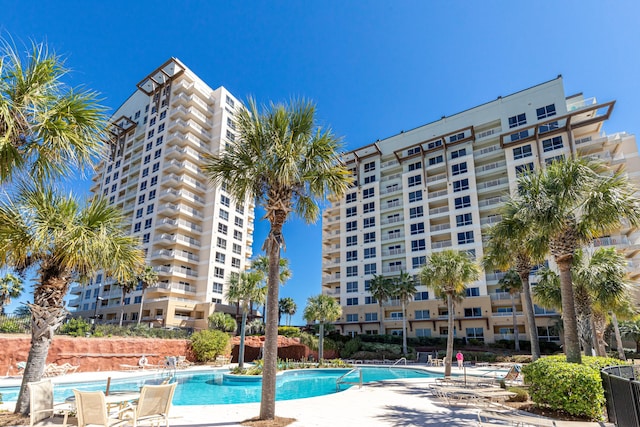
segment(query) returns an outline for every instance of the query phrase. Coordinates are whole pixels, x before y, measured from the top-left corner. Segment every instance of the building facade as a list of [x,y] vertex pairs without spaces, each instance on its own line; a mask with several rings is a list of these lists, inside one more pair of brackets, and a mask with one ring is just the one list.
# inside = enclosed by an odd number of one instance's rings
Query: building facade
[[157,327],[207,328],[207,317],[215,311],[236,312],[225,301],[225,286],[231,273],[243,271],[249,263],[252,252],[254,213],[253,200],[236,201],[221,187],[210,184],[202,170],[205,155],[220,153],[227,142],[236,140],[234,114],[242,104],[223,87],[213,90],[178,60],[173,57],[138,83],[135,91],[111,117],[111,139],[105,159],[99,165],[93,178],[92,193],[107,199],[110,205],[120,208],[130,223],[131,233],[139,238],[145,252],[147,264],[153,266],[159,277],[159,283],[143,292],[140,288],[125,296],[123,306],[121,289],[112,279],[99,274],[86,286],[75,286],[70,290],[74,298],[68,303],[77,316],[90,317],[98,314],[101,322],[118,323],[124,306],[124,324],[141,322]]
[[[339,299],[343,311],[342,317],[336,324],[343,334],[402,334],[402,312],[400,302],[391,300],[380,306],[367,290],[374,275],[396,276],[402,271],[417,275],[430,253],[445,249],[465,251],[476,260],[482,260],[487,227],[500,221],[499,210],[515,187],[518,172],[540,169],[555,159],[573,156],[588,156],[602,160],[614,168],[623,168],[635,184],[640,183],[640,161],[634,136],[623,133],[606,136],[601,127],[611,114],[615,101],[600,103],[581,94],[566,97],[560,76],[553,80],[359,148],[345,154],[343,160],[354,176],[354,184],[344,198],[331,204],[323,213],[322,292]],[[504,273],[483,270],[480,280],[468,286],[466,298],[455,307],[455,337],[490,342],[502,339],[513,340],[512,302],[509,294],[501,291],[498,282]],[[445,337],[447,332],[447,305],[424,286],[418,286],[418,291],[406,309],[408,336]],[[640,234],[633,228],[625,227],[615,233],[595,240],[593,246],[612,245],[625,252],[633,279],[640,275]],[[539,340],[560,341],[559,314],[535,306]],[[515,297],[518,333],[527,333],[520,295]],[[534,270],[530,279],[535,286],[536,278]]]

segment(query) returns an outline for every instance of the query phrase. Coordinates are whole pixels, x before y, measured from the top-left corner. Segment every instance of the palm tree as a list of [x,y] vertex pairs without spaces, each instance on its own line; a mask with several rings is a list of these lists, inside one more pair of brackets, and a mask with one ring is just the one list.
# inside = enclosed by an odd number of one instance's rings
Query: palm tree
[[236,116],[236,126],[240,135],[236,142],[231,142],[219,156],[212,156],[207,160],[204,170],[216,186],[226,182],[228,191],[238,200],[254,199],[266,211],[265,218],[270,222],[270,231],[263,246],[269,261],[267,280],[268,285],[262,393],[259,419],[270,420],[275,418],[275,391],[277,366],[278,302],[280,267],[280,249],[286,249],[282,228],[292,212],[308,223],[316,222],[320,211],[317,201],[328,196],[342,197],[353,180],[348,171],[339,160],[339,140],[330,131],[318,128],[315,124],[315,105],[305,101],[292,102],[288,105],[274,104],[260,112],[254,100],[250,99],[248,109],[241,109]]
[[[262,255],[260,255],[252,260],[251,265],[252,270],[260,272],[263,276],[266,282],[268,279],[269,257]],[[292,277],[292,273],[289,268],[289,264],[288,259],[281,257],[279,261],[279,281],[282,286]],[[266,306],[264,306],[264,300],[263,303],[263,321],[265,318],[265,312]],[[278,319],[278,326],[280,323],[280,312],[279,310]]]
[[121,288],[121,294],[120,307],[121,305],[120,313],[119,326],[122,327],[123,323],[124,316],[125,302],[125,296],[135,290],[138,284],[135,278],[130,280],[119,282],[114,283],[114,285]]
[[5,315],[5,306],[11,303],[11,298],[18,298],[21,294],[23,290],[22,281],[20,278],[8,272],[3,278],[0,278],[0,314]]
[[208,317],[209,327],[212,329],[230,333],[237,331],[238,326],[236,321],[233,316],[229,314],[221,312],[214,312]]
[[68,71],[62,58],[49,51],[44,44],[32,44],[29,52],[23,56],[9,42],[0,40],[0,55],[3,59],[0,65],[0,182],[8,182],[21,173],[30,179],[42,180],[69,173],[91,164],[103,145],[103,131],[105,123],[104,109],[97,104],[97,93],[66,87],[63,77]]
[[387,302],[393,295],[393,285],[390,279],[381,275],[374,275],[370,282],[370,286],[369,291],[372,297],[378,301],[379,306],[381,310],[380,323],[380,333],[384,333],[386,331],[383,328],[384,315],[383,304]]
[[148,265],[134,278],[141,291],[141,297],[137,322],[138,327],[141,321],[143,309],[144,296],[145,290],[149,287],[155,286],[158,282],[158,275],[154,268]]
[[226,294],[226,298],[230,301],[236,302],[241,308],[242,316],[240,331],[240,340],[238,362],[238,367],[243,370],[244,364],[244,352],[247,314],[251,310],[252,302],[261,299],[262,287],[259,286],[263,278],[262,274],[254,271],[250,272],[232,273],[229,280]]
[[427,259],[427,263],[420,272],[420,279],[422,284],[434,290],[435,295],[439,298],[446,299],[448,311],[448,324],[447,345],[445,361],[445,376],[451,376],[451,361],[453,357],[454,302],[456,300],[463,298],[466,290],[466,284],[478,280],[479,276],[479,268],[477,264],[471,260],[466,253],[452,250],[444,250],[444,251],[432,253]]
[[393,283],[394,288],[393,293],[394,297],[399,299],[402,307],[403,321],[403,352],[405,356],[408,354],[407,345],[406,310],[406,306],[412,299],[417,291],[413,277],[406,272],[401,271],[399,276],[394,278]]
[[325,324],[333,322],[339,319],[342,314],[342,308],[335,298],[322,294],[315,297],[308,298],[307,304],[302,315],[307,322],[312,323],[318,322],[319,326],[318,360],[322,364],[323,356],[323,350],[324,328]]
[[640,203],[634,195],[635,191],[622,171],[608,171],[602,166],[584,159],[554,162],[540,172],[521,175],[518,180],[517,204],[519,208],[518,215],[524,223],[528,224],[549,242],[549,249],[559,269],[561,286],[565,354],[568,362],[581,363],[580,344],[578,338],[576,314],[572,281],[572,262],[576,249],[597,237],[604,235],[621,226],[621,218],[627,218],[632,225],[636,226],[640,224]]
[[521,220],[518,215],[519,207],[511,198],[501,209],[501,221],[488,231],[489,238],[485,247],[482,263],[486,270],[501,270],[516,269],[522,283],[523,302],[526,325],[531,345],[532,361],[537,360],[540,356],[540,347],[535,319],[534,306],[531,293],[531,286],[529,280],[530,273],[534,265],[541,263],[548,250],[548,242],[537,234],[535,230]]
[[523,285],[519,274],[514,270],[510,268],[498,282],[502,290],[508,292],[510,295],[512,306],[512,317],[514,333],[515,347],[515,352],[520,352],[519,335],[516,313],[516,308],[515,297],[522,289]]
[[33,185],[21,184],[11,201],[5,200],[0,203],[0,263],[13,266],[18,272],[25,273],[30,270],[37,270],[39,278],[34,291],[34,303],[29,305],[32,317],[31,346],[16,407],[16,413],[27,413],[29,406],[29,395],[26,391],[27,382],[40,380],[44,371],[46,359],[54,331],[61,325],[67,314],[63,300],[73,279],[86,280],[100,270],[119,280],[127,280],[133,272],[137,271],[144,258],[143,253],[138,246],[138,240],[130,235],[120,213],[100,198],[96,198],[84,207],[72,196],[63,196],[51,189]]
[[14,310],[14,315],[20,317],[29,317],[31,312],[30,313],[30,309],[28,305],[21,305]]
[[630,321],[625,321],[621,322],[620,327],[620,331],[623,337],[630,339],[634,341],[636,345],[636,353],[640,353],[640,317]]
[[279,299],[279,324],[280,322],[280,315],[285,313],[288,317],[287,326],[290,326],[291,318],[297,311],[297,306],[294,300],[290,297],[289,297]]

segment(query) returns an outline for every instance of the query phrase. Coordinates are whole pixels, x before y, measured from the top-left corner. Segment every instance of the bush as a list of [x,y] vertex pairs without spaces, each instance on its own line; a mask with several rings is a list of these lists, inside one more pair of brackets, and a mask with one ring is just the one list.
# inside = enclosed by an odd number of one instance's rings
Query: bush
[[345,343],[340,355],[343,358],[349,358],[355,353],[361,349],[362,343],[360,339],[356,338],[355,338]]
[[516,393],[516,395],[510,398],[509,399],[510,402],[527,402],[529,399],[529,395],[527,390],[523,388],[519,387],[511,387],[507,390],[514,393]]
[[67,323],[63,324],[60,328],[59,333],[77,337],[84,337],[89,330],[90,332],[91,326],[87,321],[82,318],[71,318]]
[[280,335],[291,338],[298,337],[300,337],[301,333],[300,329],[298,327],[288,326],[279,326],[278,329],[278,335]]
[[523,372],[526,382],[531,385],[529,391],[533,401],[538,405],[547,406],[552,409],[564,411],[571,415],[597,420],[603,417],[605,401],[600,372],[603,367],[621,364],[618,359],[582,356],[583,364],[567,363],[565,355],[542,357],[535,362],[523,367]]
[[5,321],[0,324],[0,332],[5,333],[17,333],[22,332],[23,328],[22,328],[21,324],[14,320],[8,320]]
[[311,334],[304,332],[303,331],[300,335],[300,342],[308,347],[312,350],[318,350],[318,338],[315,336]]
[[191,342],[192,350],[197,360],[201,362],[206,362],[214,360],[218,355],[227,354],[230,341],[230,336],[226,333],[216,330],[205,330],[194,333],[191,337]]

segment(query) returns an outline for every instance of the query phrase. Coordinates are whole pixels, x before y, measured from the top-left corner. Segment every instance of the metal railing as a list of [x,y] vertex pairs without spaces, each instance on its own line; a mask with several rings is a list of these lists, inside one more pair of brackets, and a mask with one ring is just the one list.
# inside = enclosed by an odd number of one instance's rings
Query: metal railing
[[407,365],[407,361],[406,357],[403,357],[399,359],[391,366],[395,366],[397,365],[401,362],[404,361],[404,365]]
[[[339,391],[342,384],[353,385],[358,385],[360,389],[361,387],[362,389],[363,381],[363,376],[362,372],[359,368],[355,368],[339,377],[336,381],[336,391]],[[355,372],[358,372],[359,376],[358,380],[357,382],[351,381],[346,380],[346,377]]]
[[609,421],[613,423],[618,427],[635,427],[640,425],[640,382],[636,380],[636,374],[635,367],[630,365],[623,365],[621,366],[611,366],[601,370],[601,374],[602,382],[605,394],[607,411]]

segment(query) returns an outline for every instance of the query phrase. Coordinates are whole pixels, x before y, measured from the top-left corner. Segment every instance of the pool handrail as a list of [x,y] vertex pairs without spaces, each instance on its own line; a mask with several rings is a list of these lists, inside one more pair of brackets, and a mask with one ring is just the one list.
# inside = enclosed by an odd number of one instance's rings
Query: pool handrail
[[[342,375],[338,378],[336,380],[336,390],[339,391],[340,387],[341,384],[358,385],[360,389],[361,387],[362,389],[363,381],[363,376],[362,372],[360,368],[354,368]],[[359,379],[357,382],[349,381],[345,381],[344,378],[353,373],[357,371],[359,375]]]
[[406,357],[403,357],[399,359],[391,366],[395,366],[397,365],[401,362],[404,361],[404,365],[406,366],[407,365],[407,361]]

